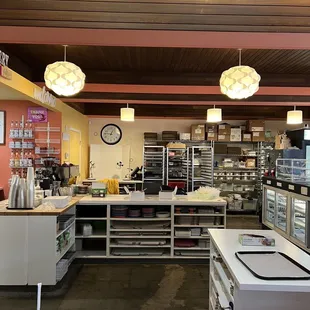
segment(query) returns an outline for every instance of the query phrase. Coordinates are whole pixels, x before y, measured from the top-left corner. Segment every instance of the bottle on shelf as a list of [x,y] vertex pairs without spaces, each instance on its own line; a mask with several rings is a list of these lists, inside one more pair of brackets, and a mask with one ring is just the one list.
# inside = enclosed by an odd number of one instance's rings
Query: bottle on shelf
[[15,125],[14,121],[11,121],[10,132],[10,138],[14,138],[15,136]]
[[19,136],[19,131],[18,126],[19,128],[18,121],[15,122],[14,133],[14,138],[18,138]]
[[23,133],[24,137],[24,138],[28,138],[29,137],[28,122],[29,121],[26,121],[24,127],[24,135]]
[[33,138],[33,125],[30,119],[28,122],[28,136],[29,138]]
[[28,154],[28,158],[26,159],[27,161],[27,167],[32,167],[33,165],[33,157],[31,149]]
[[19,163],[19,167],[22,167],[20,168],[24,167],[24,154],[22,150],[20,153]]
[[20,123],[18,130],[18,138],[23,138],[24,133],[23,128],[23,123],[21,120]]
[[17,153],[16,151],[14,160],[15,166],[14,164],[15,168],[19,168],[20,164],[20,156],[18,152]]
[[11,153],[9,166],[10,168],[14,168],[15,166],[15,155],[13,150],[12,149]]

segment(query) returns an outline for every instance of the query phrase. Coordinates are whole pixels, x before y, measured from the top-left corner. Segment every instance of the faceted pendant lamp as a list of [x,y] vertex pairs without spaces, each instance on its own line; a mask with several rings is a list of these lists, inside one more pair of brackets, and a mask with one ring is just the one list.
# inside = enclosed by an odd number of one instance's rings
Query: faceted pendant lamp
[[302,124],[303,122],[303,111],[301,110],[296,110],[296,106],[294,106],[294,110],[288,111],[287,114],[287,124],[291,125]]
[[135,110],[133,108],[129,108],[127,103],[127,107],[125,108],[121,108],[121,121],[130,122],[134,122]]
[[218,108],[215,108],[215,105],[214,108],[211,108],[207,110],[207,122],[210,123],[217,123],[222,121],[222,109]]
[[241,65],[241,49],[239,49],[239,65],[231,68],[223,72],[220,79],[220,84],[221,92],[227,96],[232,99],[243,99],[247,98],[251,96],[257,92],[259,88],[259,83],[261,78],[259,74],[255,70],[255,69],[248,66]]
[[45,83],[48,88],[53,90],[57,95],[64,96],[71,96],[76,94],[80,92],[84,88],[85,82],[85,75],[80,68],[76,65],[70,62],[66,61],[66,46],[64,46],[64,61],[58,61],[51,64],[47,65],[44,75]]

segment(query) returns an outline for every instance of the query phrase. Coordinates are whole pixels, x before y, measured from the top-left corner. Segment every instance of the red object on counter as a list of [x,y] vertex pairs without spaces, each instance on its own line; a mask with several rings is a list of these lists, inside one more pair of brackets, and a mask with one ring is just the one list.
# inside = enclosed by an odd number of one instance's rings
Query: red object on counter
[[175,188],[176,185],[178,188],[184,189],[185,187],[185,182],[171,181],[169,183],[168,181],[168,186],[172,188]]

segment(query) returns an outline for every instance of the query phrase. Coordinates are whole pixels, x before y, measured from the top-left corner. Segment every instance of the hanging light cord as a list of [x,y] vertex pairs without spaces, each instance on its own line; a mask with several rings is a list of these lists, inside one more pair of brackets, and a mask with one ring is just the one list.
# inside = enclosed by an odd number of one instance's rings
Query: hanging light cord
[[239,51],[239,66],[241,66],[242,50],[243,49],[238,49]]
[[64,60],[66,63],[67,51],[67,46],[69,45],[64,45]]

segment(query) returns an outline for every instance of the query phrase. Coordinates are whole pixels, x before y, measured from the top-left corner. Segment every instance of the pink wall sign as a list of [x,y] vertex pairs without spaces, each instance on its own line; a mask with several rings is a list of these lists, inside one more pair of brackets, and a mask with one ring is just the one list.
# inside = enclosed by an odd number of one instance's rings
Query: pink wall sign
[[34,123],[46,123],[48,120],[48,111],[46,108],[38,107],[29,107],[28,110],[28,120],[30,120]]

